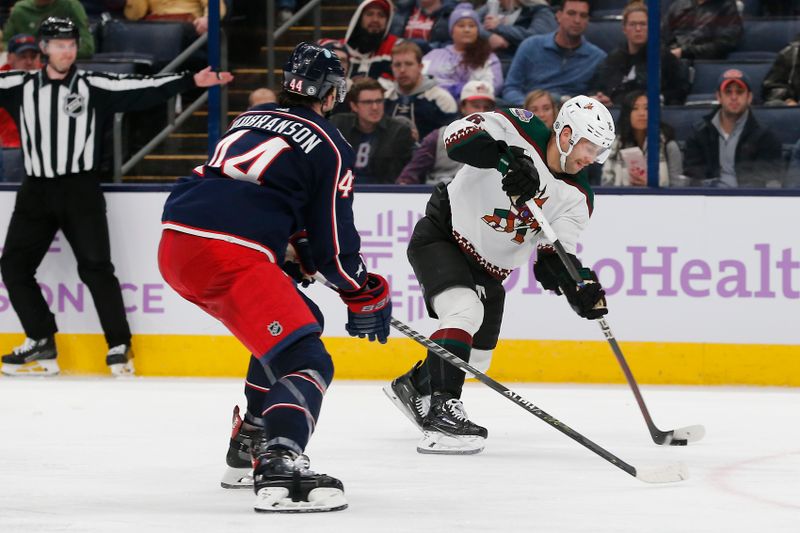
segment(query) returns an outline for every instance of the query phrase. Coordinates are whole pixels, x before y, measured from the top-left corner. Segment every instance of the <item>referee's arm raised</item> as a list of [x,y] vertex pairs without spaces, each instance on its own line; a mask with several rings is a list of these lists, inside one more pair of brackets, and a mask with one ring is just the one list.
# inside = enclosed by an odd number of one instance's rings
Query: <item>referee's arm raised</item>
[[87,72],[86,80],[92,91],[98,106],[106,112],[124,112],[145,109],[158,104],[180,93],[195,87],[210,87],[216,85],[223,85],[232,81],[233,77],[229,72],[212,72],[210,66],[195,74],[187,72],[183,73],[164,74],[153,76],[119,75],[97,72]]

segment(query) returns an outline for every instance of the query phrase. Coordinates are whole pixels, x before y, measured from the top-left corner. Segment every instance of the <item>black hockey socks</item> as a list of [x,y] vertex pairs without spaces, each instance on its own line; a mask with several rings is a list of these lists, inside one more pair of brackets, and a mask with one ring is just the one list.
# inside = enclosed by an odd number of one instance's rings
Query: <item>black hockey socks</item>
[[[429,351],[426,364],[430,377],[430,387],[433,392],[447,392],[456,398],[460,398],[465,376],[463,372]],[[472,342],[472,336],[464,330],[453,328],[439,329],[430,336],[431,340],[466,362],[469,362]]]
[[270,384],[269,391],[265,394],[261,415],[264,422],[266,442],[264,446],[269,448],[278,446],[302,453],[314,429],[318,419],[324,394],[333,377],[333,364],[321,341],[317,335],[308,335],[283,351],[264,365],[265,374]]
[[270,383],[265,373],[264,368],[261,363],[256,357],[251,355],[245,385],[244,393],[247,400],[247,409],[245,415],[245,419],[248,423],[256,425],[263,425],[261,418],[261,414],[267,393],[269,393]]

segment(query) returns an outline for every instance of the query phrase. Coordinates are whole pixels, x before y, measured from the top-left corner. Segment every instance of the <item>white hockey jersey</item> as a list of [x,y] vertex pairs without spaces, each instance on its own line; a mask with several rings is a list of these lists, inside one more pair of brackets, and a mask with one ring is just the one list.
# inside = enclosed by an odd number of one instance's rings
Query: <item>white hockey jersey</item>
[[[517,210],[501,187],[502,174],[498,170],[473,167],[467,164],[456,175],[448,187],[452,216],[452,229],[454,237],[464,251],[470,255],[489,272],[502,280],[516,268],[526,263],[537,244],[541,247],[551,244],[544,236],[528,209]],[[588,223],[592,207],[593,195],[584,174],[554,176],[544,161],[550,130],[530,112],[522,109],[499,109],[494,112],[474,114],[454,122],[445,128],[443,134],[446,146],[468,142],[469,137],[481,131],[486,132],[495,140],[525,149],[533,160],[540,177],[540,191],[534,200],[541,208],[567,252],[575,255],[578,237]]]

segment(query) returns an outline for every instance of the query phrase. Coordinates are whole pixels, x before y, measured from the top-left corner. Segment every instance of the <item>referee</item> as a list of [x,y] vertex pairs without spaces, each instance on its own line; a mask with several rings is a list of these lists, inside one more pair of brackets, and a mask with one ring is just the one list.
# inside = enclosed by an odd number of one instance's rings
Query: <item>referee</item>
[[96,171],[104,122],[116,112],[127,112],[151,107],[195,86],[206,87],[231,82],[231,73],[216,73],[207,68],[195,74],[188,73],[151,76],[126,76],[83,71],[75,67],[79,38],[78,28],[70,19],[51,17],[41,23],[38,34],[39,46],[47,63],[40,71],[13,71],[0,73],[0,105],[8,111],[19,126],[26,178],[19,189],[0,261],[0,271],[12,305],[26,334],[24,343],[2,358],[2,373],[9,375],[51,375],[59,372],[54,335],[57,331],[55,317],[49,309],[35,278],[36,271],[58,230],[62,230],[77,259],[79,278],[89,287],[109,348],[106,361],[114,375],[133,374],[130,328],[126,318],[120,286],[111,262],[106,206]]

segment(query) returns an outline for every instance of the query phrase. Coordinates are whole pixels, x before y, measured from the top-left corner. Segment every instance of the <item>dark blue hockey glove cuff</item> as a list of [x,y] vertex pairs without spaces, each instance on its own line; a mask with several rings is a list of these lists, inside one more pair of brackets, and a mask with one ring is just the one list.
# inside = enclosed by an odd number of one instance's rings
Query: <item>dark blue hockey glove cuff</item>
[[345,328],[351,336],[366,337],[371,341],[377,340],[381,343],[386,343],[389,333],[392,307],[389,284],[381,275],[369,273],[364,286],[358,290],[350,292],[340,290],[340,295],[343,301],[348,307],[348,321]]

